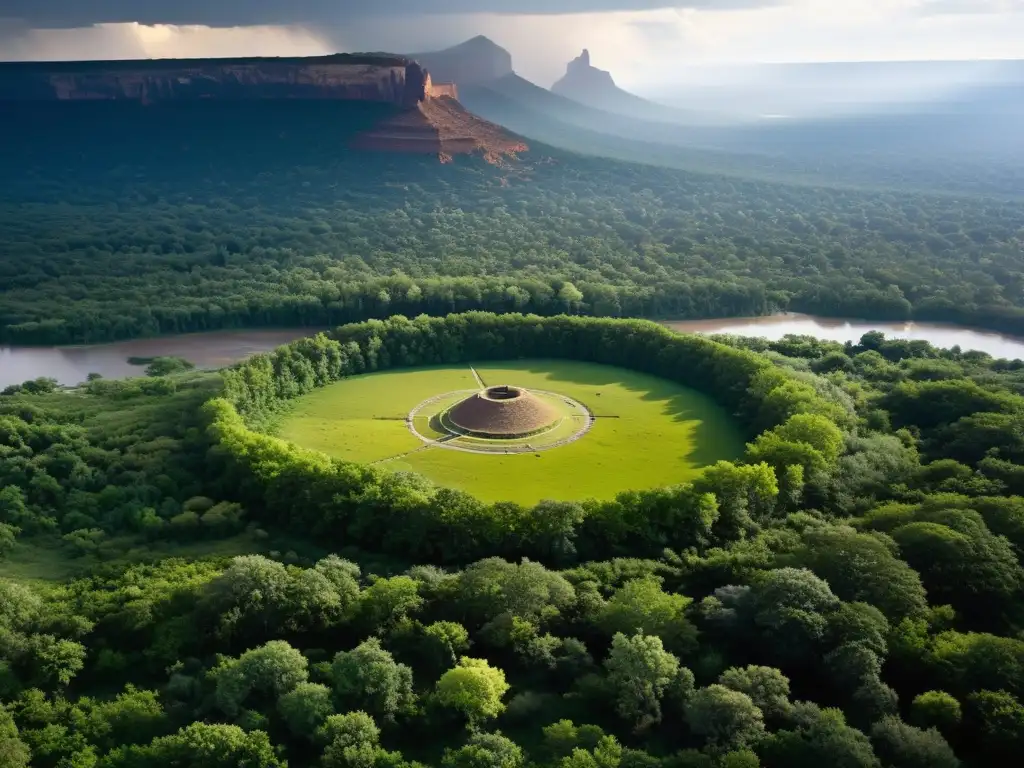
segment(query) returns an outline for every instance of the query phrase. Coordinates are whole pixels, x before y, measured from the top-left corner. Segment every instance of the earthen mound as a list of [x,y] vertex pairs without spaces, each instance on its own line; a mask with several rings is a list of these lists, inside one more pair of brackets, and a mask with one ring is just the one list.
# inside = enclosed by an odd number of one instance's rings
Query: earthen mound
[[543,430],[555,424],[561,416],[556,408],[525,389],[504,385],[489,388],[470,396],[453,407],[447,414],[447,418],[456,428],[475,435],[508,438],[532,434]]

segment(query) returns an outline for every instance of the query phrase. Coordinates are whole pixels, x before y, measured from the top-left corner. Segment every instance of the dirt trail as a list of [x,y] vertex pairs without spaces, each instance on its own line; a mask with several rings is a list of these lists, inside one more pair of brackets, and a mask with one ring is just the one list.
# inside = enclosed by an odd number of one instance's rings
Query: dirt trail
[[470,366],[470,369],[480,388],[485,390],[487,386],[477,371],[473,366]]

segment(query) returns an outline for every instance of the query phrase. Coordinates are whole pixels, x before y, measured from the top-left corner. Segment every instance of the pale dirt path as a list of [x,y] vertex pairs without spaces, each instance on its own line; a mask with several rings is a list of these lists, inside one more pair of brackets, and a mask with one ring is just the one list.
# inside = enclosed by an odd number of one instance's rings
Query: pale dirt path
[[470,366],[470,370],[479,385],[481,389],[486,389],[486,385],[487,386],[477,371],[473,366]]

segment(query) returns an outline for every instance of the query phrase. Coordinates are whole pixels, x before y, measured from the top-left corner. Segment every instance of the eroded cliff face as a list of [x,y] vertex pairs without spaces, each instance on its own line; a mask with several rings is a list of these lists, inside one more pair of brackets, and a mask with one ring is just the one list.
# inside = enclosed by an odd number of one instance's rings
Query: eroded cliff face
[[479,153],[491,163],[500,164],[505,157],[513,157],[530,149],[522,140],[508,134],[504,129],[469,112],[456,100],[446,96],[429,97],[412,109],[403,110],[357,138],[353,145],[356,149],[438,155],[444,162],[457,154]]
[[0,65],[0,100],[134,100],[146,103],[209,98],[222,99],[318,99],[361,100],[390,103],[409,109],[431,95],[432,83],[429,74],[417,63],[398,57],[339,56],[286,59],[163,60]]
[[466,111],[458,102],[455,84],[434,84],[428,71],[419,63],[403,57],[383,55],[338,55],[326,57],[285,59],[219,59],[0,64],[0,109],[18,110],[18,103],[35,102],[129,101],[173,109],[174,102],[281,100],[326,100],[373,102],[385,105],[379,124],[356,137],[351,146],[357,149],[434,154],[446,161],[456,154],[479,153],[493,162],[527,149],[526,145],[500,128]]

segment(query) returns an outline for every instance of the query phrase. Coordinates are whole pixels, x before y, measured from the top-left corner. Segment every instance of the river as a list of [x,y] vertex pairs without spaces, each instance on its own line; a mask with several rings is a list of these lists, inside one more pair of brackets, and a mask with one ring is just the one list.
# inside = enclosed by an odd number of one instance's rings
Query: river
[[997,358],[1024,359],[1024,338],[941,323],[878,322],[829,318],[793,313],[780,315],[740,318],[668,322],[664,323],[669,327],[684,332],[713,334],[718,333],[764,337],[775,341],[788,334],[808,335],[821,339],[842,342],[859,340],[863,334],[872,331],[880,331],[889,337],[924,340],[939,348],[958,346],[963,350],[980,350]]
[[94,372],[111,379],[143,375],[144,367],[128,364],[128,357],[179,356],[204,369],[216,369],[235,363],[253,354],[268,351],[301,337],[316,333],[318,329],[298,328],[282,330],[256,330],[211,332],[142,339],[96,345],[45,347],[0,347],[0,388],[40,377],[50,377],[65,385],[74,385],[84,381],[88,374]]
[[[92,371],[106,378],[122,378],[142,374],[144,368],[127,363],[129,357],[175,356],[184,358],[205,369],[215,369],[235,363],[253,354],[270,350],[318,330],[305,329],[227,331],[133,340],[99,345],[47,347],[0,347],[0,388],[39,377],[50,377],[65,385],[79,384]],[[667,326],[680,331],[702,333],[725,333],[778,339],[787,334],[803,334],[836,341],[857,341],[866,332],[877,330],[893,337],[927,340],[935,346],[982,350],[996,357],[1024,359],[1024,338],[935,323],[891,323],[833,319],[798,314],[760,317],[668,322]]]

